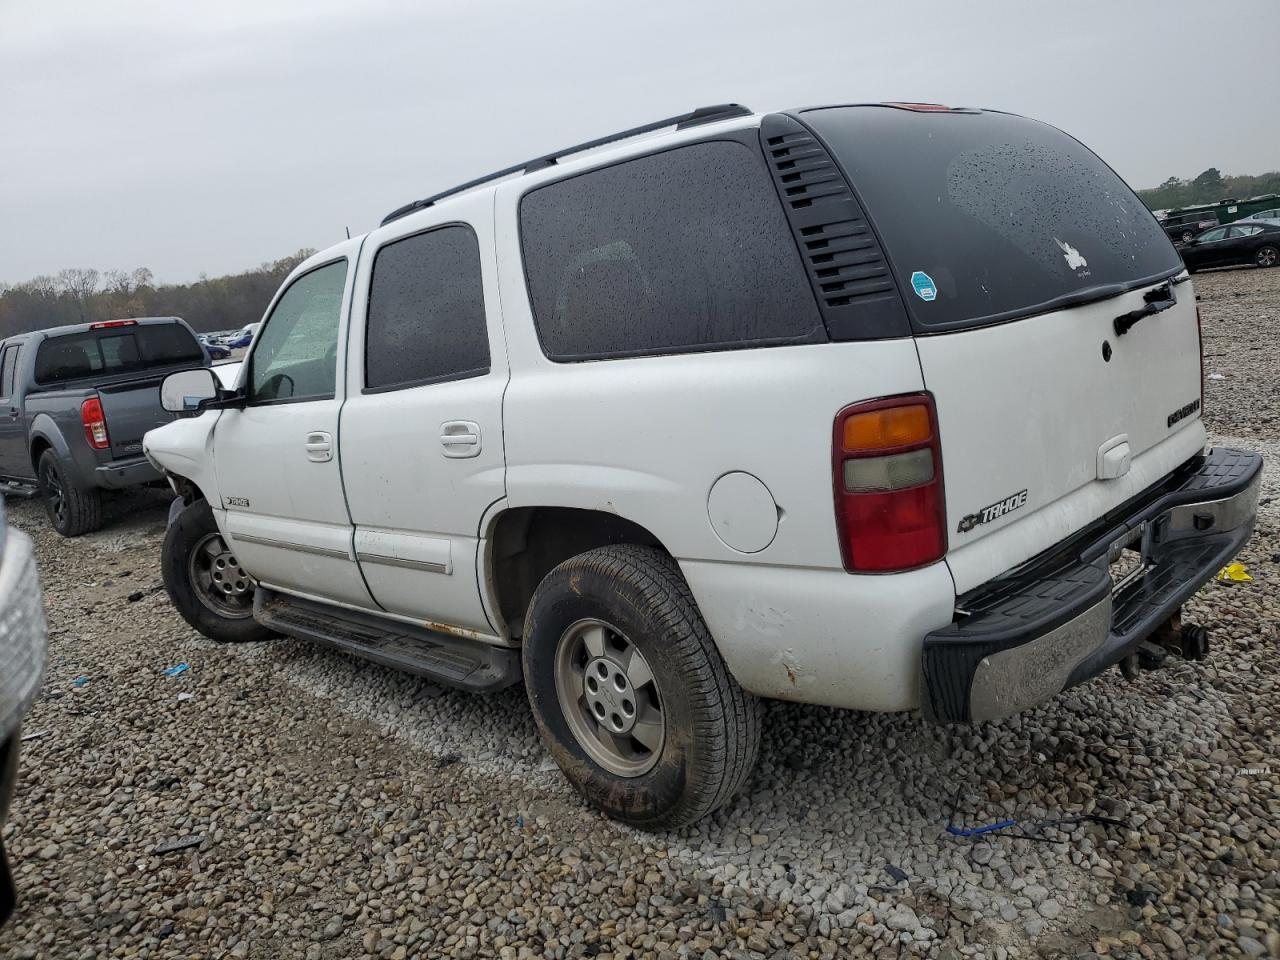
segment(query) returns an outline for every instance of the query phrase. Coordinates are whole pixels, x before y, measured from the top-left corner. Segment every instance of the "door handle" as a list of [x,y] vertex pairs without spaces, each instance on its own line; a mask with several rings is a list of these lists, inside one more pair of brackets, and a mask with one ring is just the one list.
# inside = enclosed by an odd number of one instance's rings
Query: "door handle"
[[441,424],[439,440],[443,448],[444,456],[451,458],[469,458],[477,456],[482,450],[481,433],[478,423],[470,421],[450,421]]
[[333,456],[332,445],[332,434],[322,431],[315,431],[307,434],[305,446],[309,460],[313,462],[330,462]]

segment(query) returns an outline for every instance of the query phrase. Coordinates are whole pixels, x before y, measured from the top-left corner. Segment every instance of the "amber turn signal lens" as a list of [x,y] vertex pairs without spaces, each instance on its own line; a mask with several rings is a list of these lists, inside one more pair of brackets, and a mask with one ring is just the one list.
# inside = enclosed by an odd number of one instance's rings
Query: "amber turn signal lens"
[[931,433],[929,408],[922,404],[912,404],[869,411],[848,416],[843,424],[843,446],[847,452],[859,452],[890,449],[929,441]]

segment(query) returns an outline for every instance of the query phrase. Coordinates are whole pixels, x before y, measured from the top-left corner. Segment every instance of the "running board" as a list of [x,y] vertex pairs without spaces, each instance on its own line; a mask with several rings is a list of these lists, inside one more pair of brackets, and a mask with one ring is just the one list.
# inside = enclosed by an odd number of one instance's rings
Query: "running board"
[[463,690],[482,692],[504,688],[521,680],[520,651],[427,629],[314,601],[306,600],[259,587],[254,598],[254,620],[271,629],[293,637],[320,642],[357,656]]

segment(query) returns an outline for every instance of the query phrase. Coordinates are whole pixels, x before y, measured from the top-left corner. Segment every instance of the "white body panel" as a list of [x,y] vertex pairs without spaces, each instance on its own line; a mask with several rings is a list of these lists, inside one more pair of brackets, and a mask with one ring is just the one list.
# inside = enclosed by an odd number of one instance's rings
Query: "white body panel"
[[[916,338],[926,388],[935,395],[942,443],[949,543],[948,559],[961,594],[1036,555],[1146,488],[1202,449],[1206,438],[1198,413],[1169,426],[1168,415],[1200,396],[1200,367],[1194,291],[1186,281],[1175,286],[1177,306],[1144,319],[1122,336],[1114,334],[1113,318],[1143,306],[1143,290],[1067,310],[970,331]],[[1128,470],[1117,478],[1099,479],[1099,450],[1124,435],[1131,453]],[[957,528],[962,517],[1026,490],[1025,505],[966,531]],[[1103,361],[1103,341],[1112,345],[1111,360]]]

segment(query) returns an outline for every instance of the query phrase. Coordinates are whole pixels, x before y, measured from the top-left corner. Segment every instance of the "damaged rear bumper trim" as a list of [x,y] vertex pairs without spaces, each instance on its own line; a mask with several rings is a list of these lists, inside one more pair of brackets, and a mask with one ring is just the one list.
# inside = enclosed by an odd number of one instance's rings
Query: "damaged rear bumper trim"
[[[1149,498],[1132,505],[1127,515],[1101,535],[1073,547],[1073,557],[1056,552],[1047,560],[1018,569],[1016,576],[997,579],[958,599],[956,621],[926,636],[922,655],[923,683],[922,709],[928,718],[943,722],[988,720],[1015,714],[1095,675],[1130,653],[1238,552],[1250,536],[1255,521],[1262,460],[1257,453],[1221,448],[1210,451],[1176,486],[1158,485]],[[1114,584],[1108,567],[1117,545],[1140,544],[1144,565],[1143,575]]]

